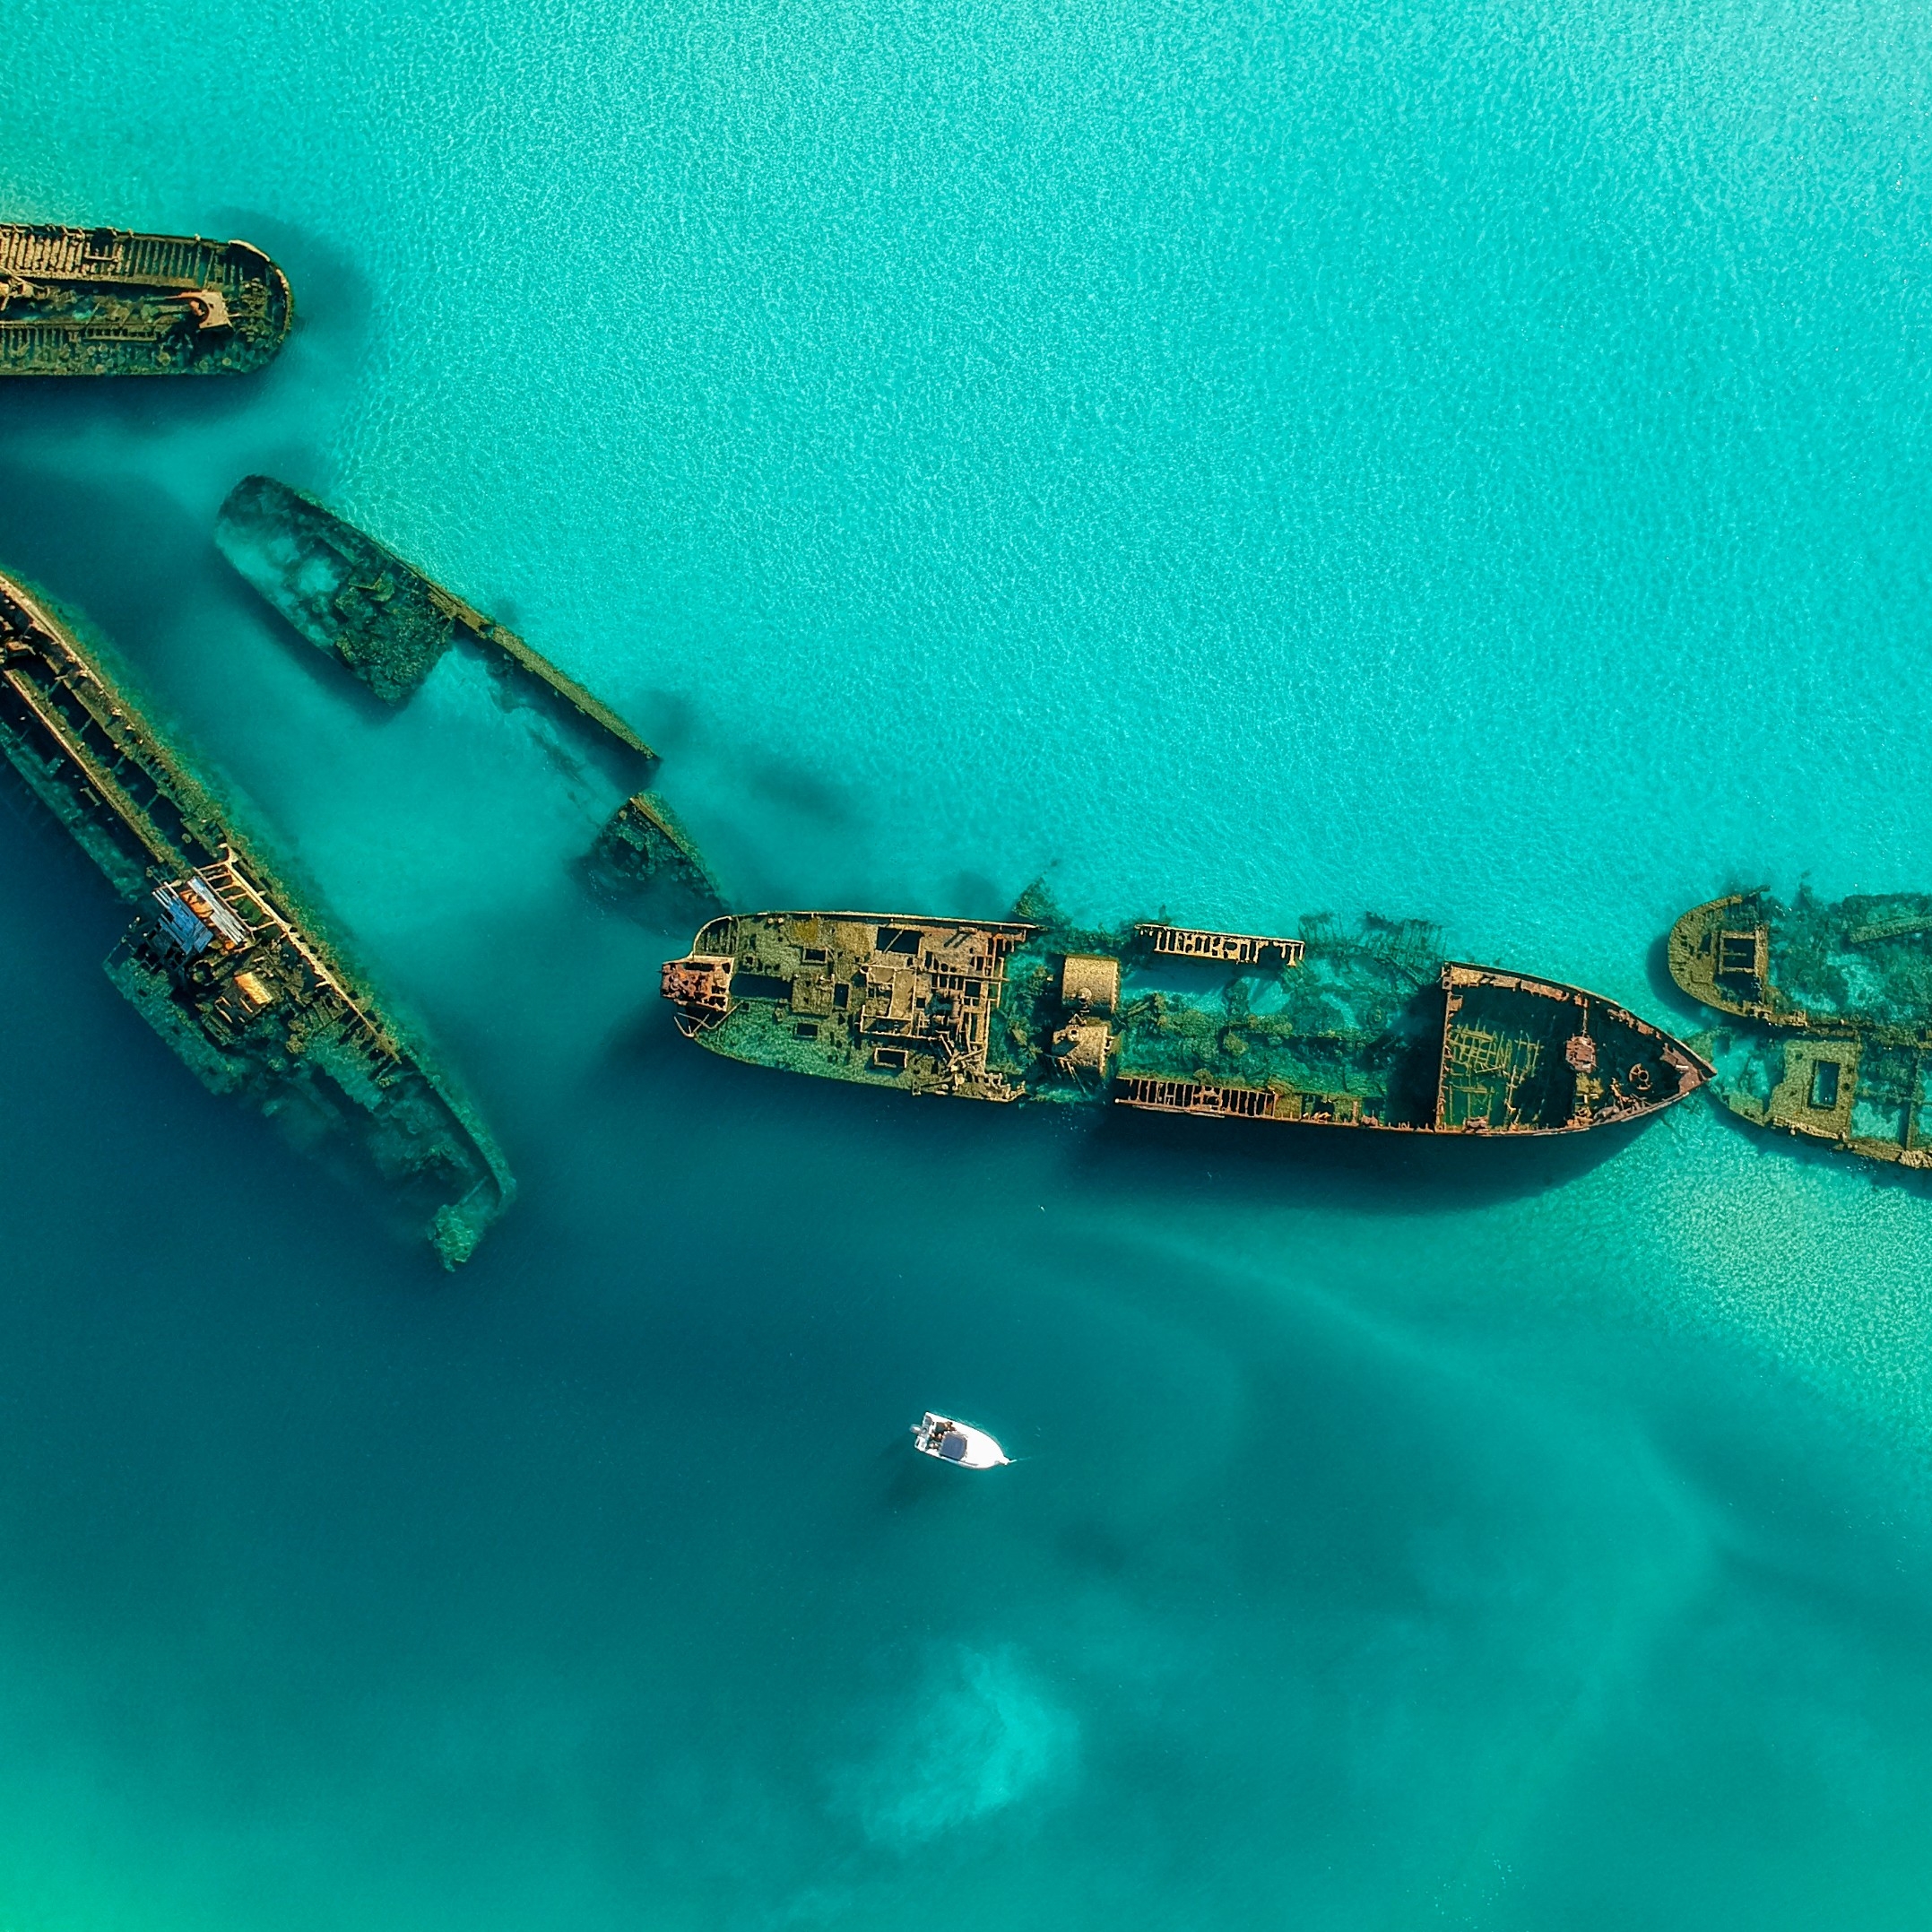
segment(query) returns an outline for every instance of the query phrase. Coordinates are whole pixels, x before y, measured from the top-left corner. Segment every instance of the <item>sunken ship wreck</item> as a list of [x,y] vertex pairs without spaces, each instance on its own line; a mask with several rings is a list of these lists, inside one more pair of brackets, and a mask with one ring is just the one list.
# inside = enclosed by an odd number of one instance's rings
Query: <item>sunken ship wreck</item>
[[[547,700],[601,732],[639,766],[655,762],[655,752],[620,716],[511,631],[440,585],[393,550],[308,494],[260,474],[237,484],[219,513],[215,541],[235,568],[305,640],[333,656],[386,703],[401,706],[413,695],[458,640],[480,651],[492,671],[507,678],[521,672]],[[631,888],[669,884],[706,905],[722,903],[706,863],[669,805],[654,791],[638,790],[616,809],[587,854],[586,870],[593,888],[613,897]]]
[[1805,888],[1790,905],[1759,888],[1694,906],[1677,920],[1667,941],[1669,970],[1682,992],[1736,1023],[1712,1034],[1713,1091],[1732,1113],[1754,1125],[1824,1142],[1867,1159],[1932,1168],[1932,896],[1899,894],[1824,901]]
[[287,278],[264,253],[247,242],[38,224],[0,224],[0,375],[119,376],[246,373],[264,366],[279,351],[292,325],[293,308]]
[[1614,1003],[1553,981],[1443,959],[1433,926],[1369,920],[1351,933],[1328,917],[1304,920],[1295,937],[1234,933],[1147,922],[1112,932],[1072,930],[1035,888],[1005,922],[983,923],[846,913],[772,913],[717,918],[700,930],[689,955],[664,965],[661,984],[684,1033],[715,1053],[754,1063],[919,1094],[946,1094],[1001,1103],[1033,1100],[1110,1104],[1163,1113],[1417,1133],[1529,1135],[1570,1132],[1650,1114],[1701,1086],[1711,1070],[1689,1048]]
[[92,858],[136,916],[106,965],[114,983],[210,1089],[244,1096],[306,1148],[345,1152],[401,1194],[448,1268],[464,1261],[513,1195],[514,1183],[487,1130],[388,1020],[369,991],[334,954],[297,900],[238,832],[221,806],[49,602],[0,576],[0,751]]

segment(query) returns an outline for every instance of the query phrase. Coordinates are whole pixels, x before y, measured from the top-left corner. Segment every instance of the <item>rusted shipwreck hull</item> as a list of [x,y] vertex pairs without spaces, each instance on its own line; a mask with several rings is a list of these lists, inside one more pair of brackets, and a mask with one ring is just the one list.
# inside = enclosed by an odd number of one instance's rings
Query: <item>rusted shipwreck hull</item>
[[1350,934],[1326,919],[1304,921],[1296,937],[1232,933],[1147,922],[1119,931],[1075,931],[1054,914],[984,923],[871,914],[806,912],[723,917],[702,928],[689,954],[663,966],[661,992],[677,1006],[680,1029],[714,1052],[750,1062],[905,1091],[990,1100],[1105,1103],[1158,1112],[1413,1133],[1531,1135],[1571,1132],[1650,1115],[1709,1079],[1710,1067],[1688,1048],[1616,1004],[1549,980],[1442,959],[1431,927],[1372,921]]
[[280,351],[293,321],[293,307],[286,277],[264,253],[247,242],[39,224],[0,224],[0,376],[118,376],[244,373],[261,368]]
[[[654,750],[623,718],[530,646],[522,637],[442,586],[390,549],[313,498],[273,478],[252,475],[231,490],[218,517],[216,542],[233,566],[303,638],[334,657],[386,704],[404,704],[459,639],[479,649],[492,670],[507,677],[521,672],[541,696],[599,732],[641,767],[655,760]],[[705,905],[722,903],[702,854],[666,803],[654,792],[639,789],[615,810],[587,856],[585,868],[593,886],[608,897],[632,888],[671,885]]]
[[1684,992],[1731,1020],[1712,1033],[1713,1091],[1732,1113],[1755,1125],[1834,1146],[1866,1159],[1932,1168],[1932,895],[1861,895],[1833,903],[1803,889],[1789,905],[1758,888],[1693,907],[1675,923],[1667,944],[1671,974]]
[[465,1260],[515,1190],[488,1130],[383,1013],[374,995],[337,957],[296,898],[238,832],[218,801],[152,726],[101,662],[44,600],[0,576],[0,749],[40,801],[63,822],[137,913],[106,968],[122,992],[211,1090],[244,1096],[306,1146],[342,1150],[395,1190],[448,1267]]

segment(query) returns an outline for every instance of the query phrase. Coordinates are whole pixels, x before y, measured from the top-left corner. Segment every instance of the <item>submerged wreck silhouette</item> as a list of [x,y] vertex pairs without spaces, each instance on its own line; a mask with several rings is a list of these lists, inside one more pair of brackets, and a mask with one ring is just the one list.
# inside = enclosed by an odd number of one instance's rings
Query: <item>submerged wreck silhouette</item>
[[100,654],[83,646],[73,624],[17,582],[0,576],[0,751],[137,912],[106,967],[115,984],[208,1088],[245,1097],[307,1148],[349,1148],[421,1215],[424,1233],[447,1267],[464,1261],[515,1192],[510,1174],[486,1127],[384,1011],[374,992],[336,955],[316,920],[231,822],[231,815],[139,709]]

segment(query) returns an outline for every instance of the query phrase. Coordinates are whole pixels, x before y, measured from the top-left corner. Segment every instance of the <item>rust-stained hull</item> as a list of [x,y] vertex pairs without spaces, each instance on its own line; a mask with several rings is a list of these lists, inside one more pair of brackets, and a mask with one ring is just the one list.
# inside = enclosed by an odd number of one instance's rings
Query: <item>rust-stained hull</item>
[[1371,921],[1354,935],[1313,920],[1293,940],[1144,923],[1115,932],[1075,931],[1056,917],[986,923],[849,913],[775,913],[714,919],[662,976],[682,1031],[715,1052],[754,1063],[919,1094],[1116,1105],[1148,1111],[1398,1132],[1520,1136],[1572,1132],[1651,1114],[1703,1084],[1711,1069],[1686,1046],[1613,1002],[1546,979],[1440,959],[1429,928]]
[[382,1177],[422,1219],[423,1232],[448,1267],[465,1260],[515,1190],[489,1132],[324,938],[316,921],[234,826],[230,813],[136,707],[131,697],[57,612],[23,585],[0,576],[0,751],[90,854],[137,915],[107,965],[113,982],[207,1087],[247,1098],[304,1144],[344,1148]]
[[246,242],[17,222],[0,225],[0,376],[134,376],[239,374],[260,368],[279,351],[292,325],[293,308],[286,276],[264,253]]

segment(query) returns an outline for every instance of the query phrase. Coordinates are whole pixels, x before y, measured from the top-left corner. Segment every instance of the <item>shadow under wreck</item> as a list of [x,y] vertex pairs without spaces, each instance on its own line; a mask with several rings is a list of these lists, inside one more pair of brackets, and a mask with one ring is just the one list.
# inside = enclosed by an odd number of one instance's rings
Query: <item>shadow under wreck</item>
[[1570,1132],[1653,1113],[1702,1084],[1711,1070],[1687,1047],[1612,1002],[1547,980],[1442,959],[1433,926],[1372,920],[1349,934],[1325,917],[1303,920],[1297,937],[1238,934],[1146,922],[1116,931],[1073,930],[1035,888],[1004,923],[979,923],[853,913],[773,913],[716,918],[699,931],[690,954],[663,967],[662,993],[677,1004],[680,1029],[711,1050],[745,1061],[920,1094],[1114,1105],[1163,1113],[1417,1133],[1529,1135]]
[[[438,584],[391,550],[308,495],[259,474],[238,483],[221,507],[215,533],[218,547],[240,575],[308,642],[334,656],[386,703],[400,706],[413,695],[459,637],[481,649],[492,671],[506,676],[523,671],[546,697],[645,765],[655,761],[654,751],[621,717],[509,630]],[[670,883],[707,905],[723,903],[706,863],[674,814],[654,792],[640,789],[620,805],[601,832],[585,861],[592,885],[608,896],[632,888]]]
[[37,224],[0,224],[0,376],[103,376],[245,373],[261,368],[278,353],[292,325],[293,307],[286,277],[267,255],[246,242]]
[[226,813],[47,602],[0,576],[0,749],[138,913],[107,964],[108,976],[212,1091],[244,1096],[308,1148],[333,1141],[353,1148],[427,1219],[425,1234],[448,1268],[465,1261],[515,1192],[512,1179],[488,1131],[382,1013],[371,993],[331,951],[305,910],[230,824]]
[[1824,902],[1804,888],[1789,906],[1760,888],[1694,906],[1676,922],[1667,945],[1672,979],[1693,1000],[1745,1024],[1719,1028],[1713,1036],[1714,1091],[1731,1112],[1752,1124],[1824,1142],[1867,1159],[1924,1169],[1932,1163],[1932,895],[1893,894]]

